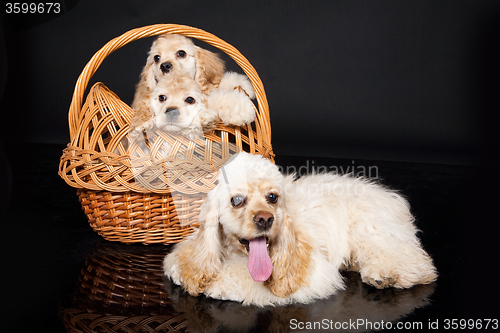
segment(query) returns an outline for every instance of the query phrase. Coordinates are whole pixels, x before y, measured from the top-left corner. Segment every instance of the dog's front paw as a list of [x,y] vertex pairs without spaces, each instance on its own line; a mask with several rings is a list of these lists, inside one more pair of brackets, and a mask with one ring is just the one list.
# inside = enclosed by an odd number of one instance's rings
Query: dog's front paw
[[219,117],[217,111],[211,109],[207,109],[203,112],[199,113],[200,120],[200,124],[203,131],[205,133],[211,132],[216,126],[219,120]]
[[[204,291],[206,286],[211,279],[204,275],[194,275],[189,272],[186,272],[176,265],[173,265],[165,268],[165,275],[172,280],[174,284],[182,286],[182,289],[188,293],[193,296],[197,296]],[[169,262],[165,261],[165,266],[167,266]]]
[[255,120],[255,107],[245,91],[241,89],[236,89],[231,91],[225,91],[219,90],[215,91],[208,97],[207,108],[212,109],[217,111],[219,117],[223,124],[227,125],[242,126],[250,123]]
[[176,284],[182,286],[183,290],[190,294],[192,296],[198,296],[203,293],[212,280],[217,276],[216,272],[212,270],[194,269],[188,264],[179,264],[175,255],[167,255],[164,261],[164,267],[165,275],[171,279]]
[[181,283],[184,290],[192,296],[198,296],[204,292],[207,286],[211,281],[213,277],[205,274],[197,274],[195,275],[184,275]]

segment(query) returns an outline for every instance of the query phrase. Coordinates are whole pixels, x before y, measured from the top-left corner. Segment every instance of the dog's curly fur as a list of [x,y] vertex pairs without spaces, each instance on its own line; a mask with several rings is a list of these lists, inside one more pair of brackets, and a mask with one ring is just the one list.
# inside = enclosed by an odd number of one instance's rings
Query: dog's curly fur
[[[260,306],[284,304],[295,302],[307,303],[319,298],[324,298],[345,287],[340,271],[346,269],[358,271],[363,281],[378,288],[392,287],[399,288],[408,288],[414,285],[432,283],[437,277],[437,272],[430,257],[423,249],[416,235],[417,231],[408,203],[400,194],[368,180],[333,174],[315,174],[294,180],[294,175],[284,177],[275,165],[262,157],[241,152],[230,159],[220,172],[217,186],[209,192],[200,212],[201,225],[198,231],[176,247],[164,260],[165,274],[175,283],[182,286],[190,295],[204,294],[212,298],[237,301]],[[255,281],[250,274],[248,243],[266,236],[269,256],[273,271],[265,281]],[[268,224],[263,228],[256,217],[264,215],[268,217]]]
[[255,118],[255,107],[251,100],[255,98],[255,93],[252,85],[247,76],[232,72],[226,72],[223,76],[218,88],[213,90],[209,95],[207,101],[207,106],[211,109],[216,110],[222,123],[226,125],[232,125],[241,126],[253,122]]

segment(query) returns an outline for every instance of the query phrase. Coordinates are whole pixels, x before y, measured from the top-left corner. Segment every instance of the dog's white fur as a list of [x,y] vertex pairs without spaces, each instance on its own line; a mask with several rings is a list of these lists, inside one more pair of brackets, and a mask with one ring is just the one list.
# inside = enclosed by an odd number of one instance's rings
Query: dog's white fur
[[142,130],[149,130],[155,128],[168,132],[183,135],[192,139],[197,135],[203,135],[202,131],[210,131],[218,121],[218,117],[217,112],[206,107],[207,98],[200,89],[196,81],[187,74],[178,73],[177,75],[162,79],[153,90],[142,102],[139,109],[144,111],[136,115],[131,126],[131,138],[135,138],[142,135]]
[[[204,94],[208,94],[220,84],[224,71],[225,66],[223,60],[216,54],[195,45],[190,38],[175,34],[165,34],[159,36],[152,44],[146,63],[141,73],[139,83],[137,84],[134,99],[131,106],[134,111],[140,113],[143,102],[154,89],[158,83],[167,77],[176,75],[180,72],[185,73],[195,80]],[[161,65],[168,63],[172,66],[167,72],[161,70]],[[179,51],[184,52],[182,57],[179,56]]]
[[207,106],[211,109],[216,110],[220,119],[224,125],[230,125],[241,126],[253,122],[255,118],[255,107],[251,100],[255,98],[253,87],[247,76],[232,72],[226,72],[222,78],[219,87],[210,93],[207,100]]
[[[294,176],[284,177],[275,165],[260,156],[241,153],[234,157],[222,168],[218,177],[218,185],[209,193],[200,213],[201,228],[186,240],[176,246],[164,261],[165,274],[192,295],[204,294],[212,298],[237,301],[260,306],[284,304],[295,302],[307,303],[319,298],[324,298],[345,287],[340,272],[343,268],[358,271],[363,281],[378,288],[392,287],[399,288],[408,288],[414,285],[431,283],[438,277],[431,259],[423,249],[416,235],[417,231],[408,203],[401,195],[369,180],[333,174],[317,174],[304,177],[294,181]],[[255,282],[247,270],[248,254],[246,247],[240,243],[240,239],[253,239],[263,235],[268,238],[268,250],[273,266],[272,274],[266,282]],[[255,224],[253,218],[261,211],[273,214],[274,222],[270,228],[264,231]],[[245,197],[247,202],[241,207],[233,207],[230,199],[237,195]],[[278,201],[273,204],[265,200],[270,192],[279,195]]]

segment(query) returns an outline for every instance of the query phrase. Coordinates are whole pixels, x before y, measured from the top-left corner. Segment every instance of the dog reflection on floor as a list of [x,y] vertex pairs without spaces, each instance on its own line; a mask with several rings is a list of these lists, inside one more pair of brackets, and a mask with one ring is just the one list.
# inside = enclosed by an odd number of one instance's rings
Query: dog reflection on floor
[[[251,332],[256,331],[283,332],[292,331],[302,325],[318,323],[323,325],[320,331],[343,331],[347,329],[335,329],[335,323],[341,323],[357,322],[358,318],[373,323],[393,323],[412,313],[415,309],[424,307],[430,304],[430,298],[435,288],[435,283],[424,285],[418,285],[409,289],[377,289],[362,282],[359,274],[355,272],[342,272],[346,282],[346,289],[328,298],[308,304],[294,304],[286,306],[269,307],[245,306],[237,302],[221,301],[203,297],[193,297],[182,291],[181,287],[172,283],[169,279],[165,279],[165,286],[176,311],[185,315],[187,319],[189,332]],[[359,325],[356,329],[348,331],[357,332],[372,330],[364,325]]]

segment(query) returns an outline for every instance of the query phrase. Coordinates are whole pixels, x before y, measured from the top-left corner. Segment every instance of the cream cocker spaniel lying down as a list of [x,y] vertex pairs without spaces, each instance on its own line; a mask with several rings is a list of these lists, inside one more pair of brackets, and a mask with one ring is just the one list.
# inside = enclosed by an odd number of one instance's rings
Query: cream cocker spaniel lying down
[[377,288],[406,288],[435,281],[437,273],[429,255],[422,249],[407,201],[397,193],[368,180],[332,174],[315,174],[294,180],[294,175],[284,177],[275,165],[260,156],[241,153],[232,157],[220,171],[217,186],[209,192],[201,210],[199,230],[174,248],[164,261],[165,274],[176,284],[180,285],[191,295],[203,294],[216,299],[231,300],[259,306],[288,304],[294,302],[307,303],[319,298],[325,298],[345,288],[340,271],[346,269],[358,271],[363,281]]

